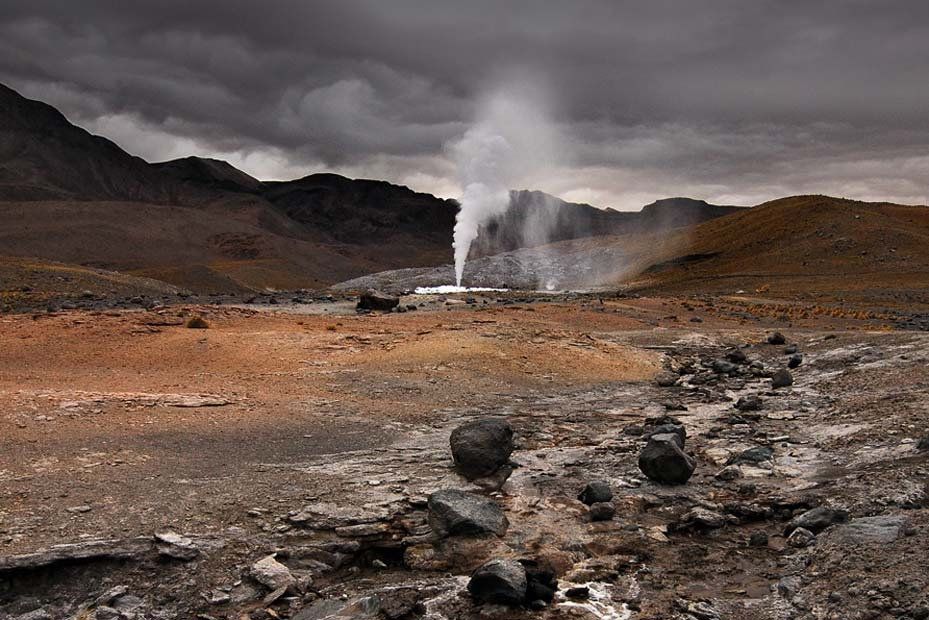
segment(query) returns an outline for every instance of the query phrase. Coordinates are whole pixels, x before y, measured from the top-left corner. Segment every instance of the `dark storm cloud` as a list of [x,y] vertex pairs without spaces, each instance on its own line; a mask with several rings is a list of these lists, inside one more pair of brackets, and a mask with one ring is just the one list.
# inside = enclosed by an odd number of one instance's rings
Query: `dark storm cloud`
[[562,169],[538,184],[571,197],[626,208],[668,194],[689,194],[721,201],[756,201],[787,193],[824,192],[857,197],[929,202],[926,153],[929,146],[929,2],[861,1],[813,3],[763,1],[661,2],[567,2],[277,1],[46,2],[9,0],[0,5],[0,79],[29,96],[48,100],[80,124],[111,137],[127,149],[154,160],[190,152],[227,157],[259,176],[287,177],[326,168],[405,182],[425,191],[456,192],[456,180],[443,145],[463,134],[485,92],[520,77],[540,83],[565,142]]

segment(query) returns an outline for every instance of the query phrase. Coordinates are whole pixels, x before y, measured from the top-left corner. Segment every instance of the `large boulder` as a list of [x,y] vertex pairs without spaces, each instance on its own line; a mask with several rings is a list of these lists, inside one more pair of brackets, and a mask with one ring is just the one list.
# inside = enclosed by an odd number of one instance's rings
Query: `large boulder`
[[696,463],[694,459],[682,451],[678,435],[670,433],[653,435],[640,453],[638,463],[641,470],[649,479],[662,484],[682,484],[687,482],[695,469]]
[[495,559],[484,564],[474,572],[467,586],[468,591],[477,603],[495,603],[516,606],[522,605],[526,598],[528,582],[525,568],[519,562],[512,560]]
[[399,305],[399,298],[373,289],[369,289],[360,296],[357,306],[358,309],[384,311],[388,312]]
[[491,499],[459,490],[441,490],[430,495],[428,499],[429,523],[434,532],[441,537],[460,535],[477,535],[491,533],[502,537],[508,526],[508,521],[496,502]]
[[456,470],[468,480],[490,476],[509,462],[509,458],[513,450],[513,429],[504,418],[484,418],[460,426],[452,431],[450,438],[450,446]]

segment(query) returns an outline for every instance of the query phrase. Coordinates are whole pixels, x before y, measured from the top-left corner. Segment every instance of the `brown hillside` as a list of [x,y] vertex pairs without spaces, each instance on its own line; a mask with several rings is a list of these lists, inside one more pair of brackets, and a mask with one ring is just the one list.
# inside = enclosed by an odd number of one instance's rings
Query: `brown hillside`
[[798,196],[768,202],[751,209],[684,229],[666,239],[656,235],[626,240],[635,255],[635,277],[625,280],[639,289],[684,292],[700,291],[725,293],[760,291],[786,295],[824,294],[886,297],[894,295],[925,295],[929,290],[929,207],[864,202],[820,196]]

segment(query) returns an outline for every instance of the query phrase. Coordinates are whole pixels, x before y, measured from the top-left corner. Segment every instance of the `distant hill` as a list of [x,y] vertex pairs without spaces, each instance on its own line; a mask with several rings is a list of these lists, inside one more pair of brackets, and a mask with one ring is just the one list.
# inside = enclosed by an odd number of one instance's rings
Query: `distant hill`
[[[112,142],[72,125],[61,113],[45,103],[31,100],[0,84],[0,255],[41,258],[156,278],[198,292],[275,287],[320,287],[356,276],[388,269],[439,265],[451,261],[451,239],[458,203],[381,181],[350,179],[334,174],[314,174],[287,182],[263,182],[220,160],[192,157],[151,164],[126,152]],[[513,206],[507,214],[484,227],[474,247],[475,256],[563,240],[672,227],[721,215],[732,209],[684,199],[657,209],[650,207],[639,213],[622,213],[564,201],[537,191],[513,192]]]

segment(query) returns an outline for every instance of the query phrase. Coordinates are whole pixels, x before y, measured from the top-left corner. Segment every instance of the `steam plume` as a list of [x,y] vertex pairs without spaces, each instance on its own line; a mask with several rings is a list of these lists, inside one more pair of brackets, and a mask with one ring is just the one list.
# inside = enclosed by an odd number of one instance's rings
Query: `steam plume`
[[477,121],[452,148],[459,170],[463,190],[454,230],[453,246],[454,250],[456,285],[461,286],[464,268],[472,243],[478,236],[481,225],[506,212],[511,203],[510,189],[521,183],[534,182],[536,176],[552,166],[555,140],[555,134],[542,104],[546,99],[538,89],[510,84],[507,88],[498,90],[484,101]]

